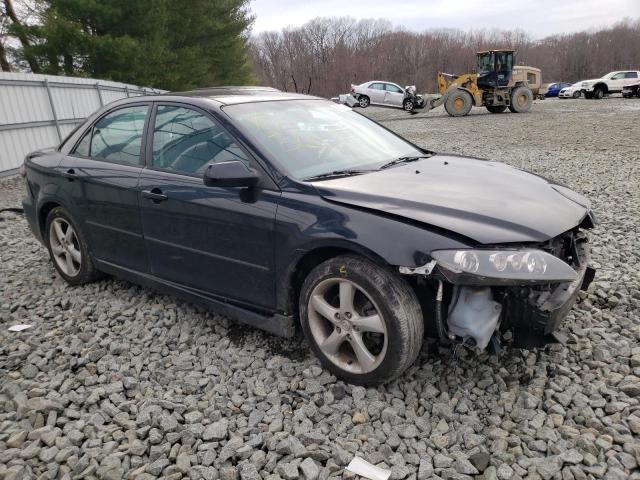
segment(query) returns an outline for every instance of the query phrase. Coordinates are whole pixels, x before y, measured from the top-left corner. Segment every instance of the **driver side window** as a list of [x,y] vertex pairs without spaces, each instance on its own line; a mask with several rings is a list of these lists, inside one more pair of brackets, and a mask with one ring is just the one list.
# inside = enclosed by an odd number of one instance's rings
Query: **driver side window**
[[219,125],[206,115],[191,109],[177,106],[161,105],[157,107],[153,136],[153,148],[152,167],[190,174],[202,174],[210,163],[239,160],[249,164],[249,160],[244,152]]

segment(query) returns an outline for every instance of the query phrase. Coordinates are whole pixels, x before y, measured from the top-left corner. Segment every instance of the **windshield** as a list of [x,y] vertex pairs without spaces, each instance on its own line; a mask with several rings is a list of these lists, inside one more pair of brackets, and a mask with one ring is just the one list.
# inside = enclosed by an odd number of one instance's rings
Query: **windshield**
[[478,60],[478,74],[483,75],[490,73],[494,70],[493,63],[493,55],[489,53],[485,54],[479,55]]
[[412,145],[365,117],[345,106],[322,100],[287,100],[249,103],[225,106],[223,111],[234,120],[237,127],[263,150],[278,167],[295,178],[300,179],[342,170],[366,170],[375,169],[397,158],[424,155]]

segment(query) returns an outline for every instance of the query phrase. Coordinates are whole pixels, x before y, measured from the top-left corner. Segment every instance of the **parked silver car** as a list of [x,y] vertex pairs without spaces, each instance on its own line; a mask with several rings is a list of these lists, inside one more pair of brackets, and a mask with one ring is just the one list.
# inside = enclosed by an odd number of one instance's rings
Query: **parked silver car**
[[397,107],[410,112],[415,108],[422,108],[425,106],[423,97],[415,94],[415,87],[410,86],[403,88],[396,84],[391,82],[381,81],[371,81],[356,85],[351,85],[351,93],[360,107],[367,108],[370,104]]

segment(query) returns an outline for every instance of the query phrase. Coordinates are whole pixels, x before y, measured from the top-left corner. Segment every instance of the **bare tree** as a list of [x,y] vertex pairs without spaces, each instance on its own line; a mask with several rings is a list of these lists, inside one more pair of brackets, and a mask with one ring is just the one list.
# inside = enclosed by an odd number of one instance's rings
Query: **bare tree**
[[609,28],[600,31],[551,36],[540,40],[534,40],[523,30],[475,30],[466,32],[454,29],[437,29],[419,33],[393,28],[388,21],[368,19],[357,21],[348,17],[335,18],[317,18],[300,27],[260,34],[252,39],[252,52],[256,73],[262,82],[282,89],[328,96],[333,96],[348,89],[350,84],[374,79],[389,80],[406,85],[414,84],[422,91],[432,91],[436,88],[435,79],[438,70],[456,74],[470,71],[475,65],[475,52],[483,49],[509,47],[516,50],[518,63],[539,67],[543,70],[543,81],[576,81],[588,77],[598,77],[614,69],[640,68],[640,20],[627,19]]

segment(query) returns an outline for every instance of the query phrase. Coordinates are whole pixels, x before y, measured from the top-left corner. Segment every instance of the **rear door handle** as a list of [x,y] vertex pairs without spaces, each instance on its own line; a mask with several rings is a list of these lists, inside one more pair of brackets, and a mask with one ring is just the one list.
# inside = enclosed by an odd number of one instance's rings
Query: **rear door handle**
[[77,178],[78,178],[78,176],[73,168],[71,168],[65,171],[62,175],[70,181],[72,181]]
[[143,197],[151,199],[154,203],[158,203],[162,201],[166,201],[168,198],[168,196],[162,193],[162,191],[158,188],[154,188],[151,190],[146,190],[142,191],[142,193]]

